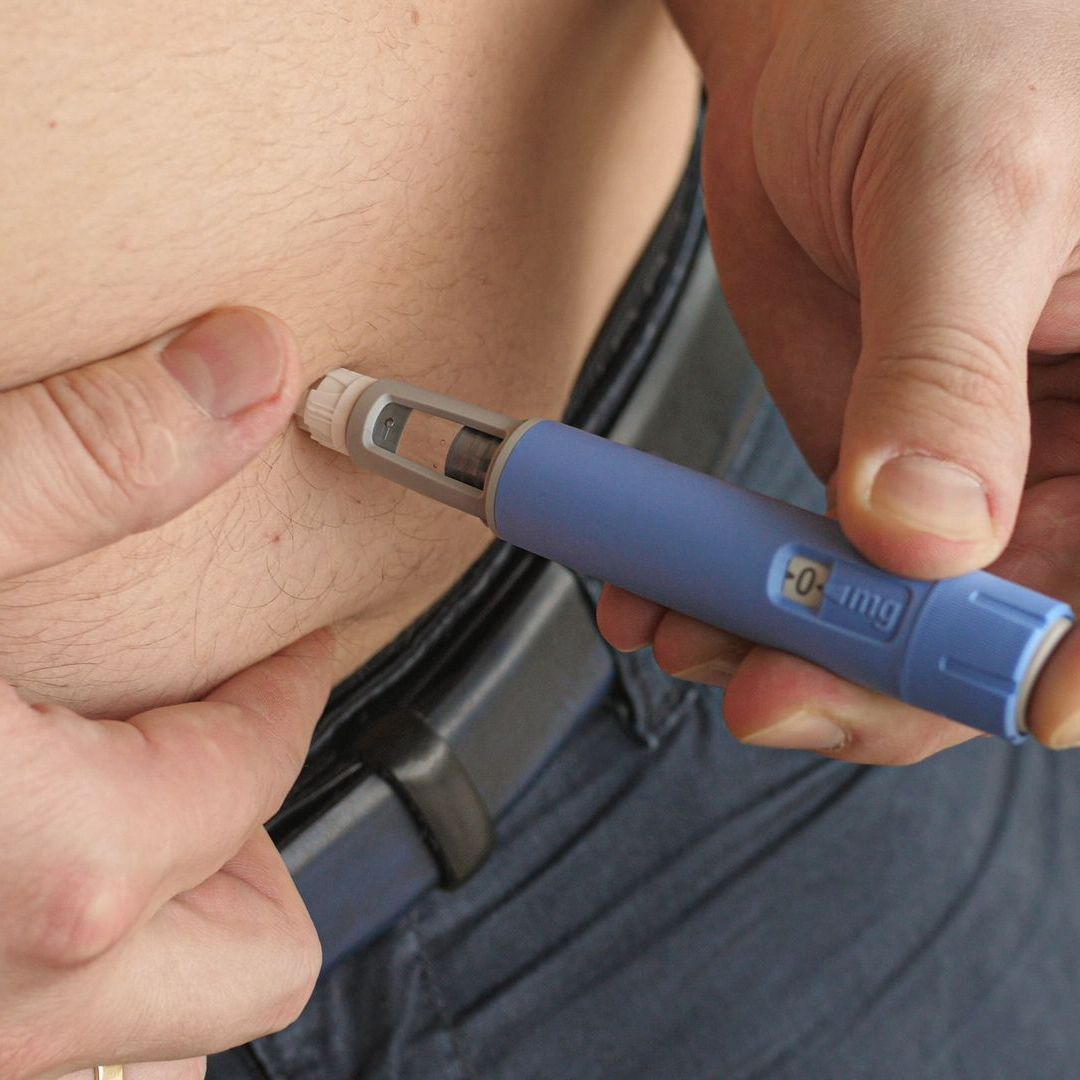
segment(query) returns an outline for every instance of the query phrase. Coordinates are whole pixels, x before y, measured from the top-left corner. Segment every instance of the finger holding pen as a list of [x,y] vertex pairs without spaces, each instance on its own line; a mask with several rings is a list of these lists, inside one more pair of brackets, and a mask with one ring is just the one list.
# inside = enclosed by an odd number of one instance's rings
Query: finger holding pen
[[[771,3],[711,9],[671,0],[672,8],[702,65],[711,100],[703,167],[714,252],[734,314],[788,425],[820,477],[833,476],[838,518],[849,540],[875,564],[894,573],[931,581],[984,568],[1075,605],[1080,597],[1080,555],[1074,523],[1080,506],[1080,473],[1073,448],[1080,419],[1080,383],[1068,375],[1080,346],[1077,276],[1080,271],[1080,100],[1063,58],[1080,55],[1080,20],[1073,5],[1030,4],[1021,20],[1009,3],[888,5]],[[731,640],[719,631],[609,590],[600,606],[600,625],[614,645],[653,644],[665,669],[688,678],[727,684],[726,717],[737,737],[764,745],[815,750],[863,762],[910,763],[975,736],[972,730],[865,690],[789,655],[755,649],[736,670],[719,671],[712,659],[731,657]],[[1080,652],[1075,631],[1054,652],[1028,704],[1030,731],[1049,747],[1072,745],[1080,738]]]

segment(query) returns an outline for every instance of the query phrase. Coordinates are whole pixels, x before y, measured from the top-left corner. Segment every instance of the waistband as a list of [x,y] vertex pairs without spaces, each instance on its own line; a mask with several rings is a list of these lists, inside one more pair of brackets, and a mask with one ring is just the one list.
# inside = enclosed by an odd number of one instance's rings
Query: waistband
[[[493,841],[493,822],[525,788],[604,694],[619,692],[629,727],[648,744],[658,740],[673,708],[657,707],[656,696],[690,692],[685,685],[647,677],[647,658],[617,654],[597,634],[593,611],[599,584],[497,541],[440,602],[333,692],[298,783],[270,827],[319,931],[327,965],[381,933],[430,888],[460,884],[481,865]],[[723,472],[743,440],[745,425],[765,393],[724,305],[708,250],[699,185],[699,150],[697,146],[668,209],[589,352],[564,416],[565,421],[704,471]]]

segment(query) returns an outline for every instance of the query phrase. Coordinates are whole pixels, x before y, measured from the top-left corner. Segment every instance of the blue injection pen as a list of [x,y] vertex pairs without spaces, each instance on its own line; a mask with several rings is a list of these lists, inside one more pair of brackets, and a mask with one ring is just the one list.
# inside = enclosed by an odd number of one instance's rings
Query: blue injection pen
[[[921,581],[888,574],[860,557],[833,521],[552,420],[518,420],[393,380],[376,380],[339,368],[310,390],[302,407],[301,424],[320,443],[350,456],[357,465],[484,520],[497,536],[519,547],[751,640],[803,657],[851,681],[1017,743],[1026,737],[1026,705],[1043,666],[1075,621],[1069,605],[982,571],[943,581]],[[414,412],[460,425],[439,469],[402,454],[402,436]]]

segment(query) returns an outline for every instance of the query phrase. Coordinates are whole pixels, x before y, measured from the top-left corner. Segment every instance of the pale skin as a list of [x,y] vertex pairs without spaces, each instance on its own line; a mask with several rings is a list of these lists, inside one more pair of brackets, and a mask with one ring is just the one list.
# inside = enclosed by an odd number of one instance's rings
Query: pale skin
[[[614,73],[634,60],[641,97],[613,122],[624,82],[593,90],[595,119],[556,154],[536,142],[523,162],[512,149],[544,126],[533,107],[469,129],[474,163],[508,160],[515,181],[532,184],[562,161],[562,181],[507,198],[502,169],[470,178],[427,166],[463,145],[460,125],[522,77],[512,43],[537,34],[475,15],[508,82],[477,89],[452,37],[398,65],[377,66],[415,22],[392,4],[351,32],[300,11],[297,23],[238,34],[212,19],[163,36],[184,46],[148,73],[136,61],[161,47],[162,27],[133,18],[130,54],[116,56],[111,85],[159,86],[163,71],[182,73],[161,100],[169,137],[192,130],[179,178],[166,191],[196,193],[181,228],[158,191],[126,217],[132,146],[108,143],[120,131],[150,132],[153,116],[108,126],[115,103],[88,91],[31,102],[4,139],[25,156],[4,174],[30,236],[8,235],[6,369],[0,431],[26,461],[2,474],[11,533],[5,543],[4,671],[22,690],[0,706],[0,723],[26,767],[5,770],[0,819],[44,824],[1,855],[7,938],[0,957],[0,1072],[51,1078],[99,1061],[183,1061],[130,1067],[129,1080],[198,1076],[201,1056],[287,1022],[302,1004],[318,964],[317,942],[261,826],[288,789],[332,676],[347,671],[438,595],[485,542],[461,522],[348,473],[293,434],[273,442],[303,381],[362,351],[375,375],[392,372],[521,415],[557,412],[586,343],[678,169],[637,170],[614,204],[602,168],[583,186],[577,164],[605,130],[616,140],[607,164],[645,160],[659,138],[677,163],[692,122],[694,83],[652,12],[614,37],[601,33]],[[815,468],[834,479],[838,516],[854,542],[883,566],[928,577],[1002,560],[1001,571],[1076,603],[1076,375],[1073,361],[1047,359],[1079,350],[1077,270],[1080,89],[1069,75],[1080,55],[1078,16],[1063,2],[887,4],[800,2],[672,6],[704,71],[712,103],[706,173],[713,240],[733,307],[780,405]],[[739,738],[811,749],[780,723],[811,711],[839,720],[844,745],[818,748],[853,761],[910,762],[972,736],[969,731],[860,691],[792,658],[746,649],[715,631],[609,590],[600,609],[601,628],[621,648],[653,643],[669,671],[732,668],[728,721]],[[235,59],[252,40],[272,62],[282,41],[321,42],[318,71],[347,71],[374,26],[392,43],[368,56],[373,100],[438,102],[434,116],[383,115],[391,142],[364,156],[335,156],[332,136],[288,178],[261,157],[307,137],[339,106],[341,82],[298,90],[310,111],[239,154],[229,152],[250,123],[192,126],[185,90],[219,76],[237,95],[252,71],[184,66],[192,55]],[[231,419],[207,417],[159,369],[160,341],[79,383],[27,412],[26,397],[44,376],[123,349],[226,302],[272,306],[297,327],[308,365],[283,325],[233,369],[254,397]],[[1050,746],[1080,738],[1076,635],[1057,655],[1032,705],[1035,733]],[[920,460],[903,487],[947,511],[943,539],[901,513],[897,498],[870,497],[874,467],[913,450]],[[27,21],[59,50],[37,74],[6,59],[0,73],[37,90],[55,85],[68,23]],[[225,777],[210,796],[177,782],[139,797],[140,776],[203,775],[208,756]],[[582,38],[571,5],[538,20],[553,58]],[[102,198],[61,213],[73,179],[116,159],[128,164],[98,177]],[[549,238],[587,228],[576,253],[593,267],[580,281],[558,277],[567,253]],[[934,455],[963,468],[942,500],[920,461]],[[225,228],[254,198],[279,227]],[[67,125],[76,166],[58,174],[49,137]],[[108,816],[101,789],[146,810],[134,823]],[[56,879],[68,846],[91,855],[65,890]],[[271,448],[211,499],[181,514],[266,444]],[[224,962],[200,953],[183,933],[219,935]],[[148,1016],[140,977],[176,993]],[[376,224],[349,165],[383,166],[368,182]],[[270,98],[304,67],[302,52],[281,64]],[[506,243],[507,230],[524,228],[522,205],[535,211],[529,243]],[[253,161],[264,170],[215,188],[233,165]],[[431,5],[419,26],[451,27],[449,9]],[[336,656],[308,630],[337,623]],[[285,646],[204,701],[183,704]],[[168,444],[184,469],[161,476],[157,463]],[[222,332],[214,364],[243,351]],[[193,573],[219,603],[191,602]],[[190,821],[216,823],[192,846]],[[92,723],[67,707],[132,723]],[[378,143],[379,111],[359,127]],[[41,496],[66,484],[72,496],[59,504]],[[23,33],[27,64],[43,49]],[[88,251],[69,242],[81,221]],[[1028,456],[1027,402],[1036,417]],[[120,276],[99,290],[102,266]]]
[[[283,862],[263,827],[295,780],[331,684],[333,641],[319,630],[223,683],[202,701],[144,711],[124,721],[91,721],[60,704],[28,704],[9,684],[0,685],[0,737],[6,758],[0,817],[10,828],[0,859],[0,1011],[0,1072],[11,1077],[55,1077],[87,1062],[149,1059],[168,1063],[130,1069],[136,1080],[201,1076],[204,1052],[286,1025],[304,1005],[319,967],[318,939]],[[247,463],[287,423],[302,380],[297,343],[284,325],[267,315],[236,309],[216,313],[188,328],[123,355],[0,395],[0,409],[8,516],[0,574],[34,573],[161,523],[189,507]]]
[[[0,390],[123,351],[213,308],[240,303],[267,309],[286,321],[298,339],[306,382],[341,364],[405,379],[519,416],[558,413],[595,331],[668,199],[689,151],[699,92],[693,63],[658,0],[613,5],[597,0],[505,4],[494,0],[356,0],[178,5],[158,0],[51,8],[36,1],[6,6],[0,45],[0,99],[18,106],[0,111],[0,280]],[[115,716],[194,697],[312,629],[336,626],[335,675],[351,672],[443,593],[490,541],[482,524],[365,475],[290,427],[226,486],[174,521],[109,549],[0,584],[0,672],[32,699],[56,700],[90,714]]]
[[[0,490],[6,507],[0,537],[0,725],[5,753],[0,808],[8,838],[0,865],[0,1076],[86,1078],[93,1063],[125,1062],[127,1080],[183,1080],[203,1074],[203,1056],[287,1025],[305,1003],[321,960],[312,925],[262,827],[293,782],[331,681],[350,672],[434,601],[490,541],[481,525],[361,473],[288,423],[300,388],[342,363],[420,383],[520,415],[558,413],[590,341],[683,171],[697,115],[698,78],[692,61],[660,3],[346,0],[177,5],[156,0],[54,7],[38,1],[6,5],[0,45],[0,279]],[[224,379],[201,412],[165,374],[159,337],[207,311],[249,305],[279,315],[218,318],[172,343],[171,357],[205,355],[208,370],[188,373],[191,392]]]

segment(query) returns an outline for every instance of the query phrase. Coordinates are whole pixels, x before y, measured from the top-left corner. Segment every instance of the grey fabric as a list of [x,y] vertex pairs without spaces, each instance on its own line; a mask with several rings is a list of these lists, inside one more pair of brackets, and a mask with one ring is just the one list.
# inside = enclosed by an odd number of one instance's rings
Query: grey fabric
[[[981,739],[909,769],[852,767],[806,754],[745,748],[726,735],[721,694],[670,680],[643,656],[622,664],[620,682],[499,823],[497,851],[476,878],[455,893],[433,892],[376,943],[325,973],[306,1012],[289,1030],[212,1063],[211,1077],[261,1076],[279,1080],[379,1080],[655,1078],[745,1080],[1063,1080],[1080,1075],[1080,844],[1080,759]],[[724,471],[739,482],[804,504],[820,505],[821,491],[803,467],[774,409],[760,394],[744,416],[746,436]],[[623,722],[628,707],[653,713],[657,738],[645,746]]]

